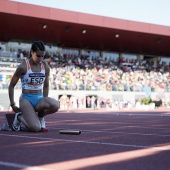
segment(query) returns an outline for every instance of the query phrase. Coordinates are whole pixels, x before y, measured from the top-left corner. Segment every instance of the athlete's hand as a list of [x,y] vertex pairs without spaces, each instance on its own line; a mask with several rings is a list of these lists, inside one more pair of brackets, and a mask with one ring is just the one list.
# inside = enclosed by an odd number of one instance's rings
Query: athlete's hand
[[21,111],[19,107],[18,109],[18,107],[14,105],[15,106],[11,106],[14,112],[17,113]]

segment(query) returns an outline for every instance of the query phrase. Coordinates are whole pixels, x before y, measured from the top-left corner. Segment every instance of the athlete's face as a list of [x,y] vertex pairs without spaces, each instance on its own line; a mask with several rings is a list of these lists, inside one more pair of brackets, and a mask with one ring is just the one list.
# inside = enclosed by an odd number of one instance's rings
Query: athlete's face
[[44,51],[36,51],[38,52],[33,52],[32,55],[34,61],[37,62],[41,62],[43,60],[45,53]]

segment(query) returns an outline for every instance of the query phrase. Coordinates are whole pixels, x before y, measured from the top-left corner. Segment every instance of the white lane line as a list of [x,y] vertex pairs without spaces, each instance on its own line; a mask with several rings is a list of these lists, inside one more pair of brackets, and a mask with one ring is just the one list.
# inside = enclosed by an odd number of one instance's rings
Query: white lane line
[[95,115],[99,114],[100,115],[114,115],[133,116],[133,115],[138,116],[158,116],[156,117],[165,116],[170,116],[170,115],[169,111],[163,110],[165,111],[145,111],[139,110],[137,109],[132,111],[128,110],[121,111],[119,110],[115,110],[109,109],[111,110],[102,110],[104,111],[100,110],[96,111],[92,110],[88,111],[90,110],[86,110],[82,111],[80,110],[78,111],[76,110],[70,113],[75,114],[81,114],[85,113],[85,114],[87,113]]
[[103,133],[114,134],[118,134],[131,135],[136,135],[149,136],[155,136],[166,137],[170,137],[170,135],[166,135],[152,134],[138,133],[131,133],[119,132],[115,132],[101,131],[86,131],[84,132],[97,133]]
[[[150,134],[146,133],[137,133],[133,132],[135,133],[129,132],[116,132],[102,131],[89,130],[85,130],[81,129],[83,130],[79,129],[70,129],[73,130],[78,130],[82,132],[97,133],[113,134],[120,134],[131,135],[135,135],[150,136],[155,136],[166,137],[170,137],[170,135],[166,135],[165,133],[165,135],[161,134],[157,134],[153,133]],[[48,128],[50,129],[54,129],[59,130],[63,129],[63,130],[67,128]]]
[[[113,127],[113,125],[118,126],[124,127],[122,128],[134,128],[132,127],[146,129],[162,130],[170,129],[170,128],[164,128],[166,127],[161,128],[160,126],[160,128],[152,126],[149,125],[149,126],[146,124],[139,123],[135,123],[135,124],[139,124],[142,126],[135,125],[131,125],[132,123],[124,123],[123,124],[126,124],[126,125],[121,126],[123,122],[117,122],[111,121],[113,122],[109,122],[109,125],[108,123],[107,126],[111,126]],[[76,123],[72,124],[66,123],[64,125],[74,126],[76,125],[80,125],[81,127],[82,123]],[[98,125],[94,124],[94,126],[106,126],[107,125],[106,124],[104,124],[100,125],[102,124]],[[57,125],[63,125],[63,123],[59,122],[61,123],[57,123]],[[69,121],[73,121],[71,120],[66,120],[66,122]],[[50,123],[48,122],[46,123],[50,125]],[[129,124],[130,124],[129,126],[128,124]],[[146,127],[143,127],[144,126]]]
[[17,135],[12,135],[0,134],[0,136],[12,137],[23,138],[31,139],[46,140],[57,141],[70,142],[77,143],[92,144],[102,145],[115,146],[127,147],[138,148],[151,148],[157,150],[168,150],[169,152],[170,148],[168,147],[154,147],[150,146],[138,145],[134,145],[114,143],[98,142],[88,141],[78,140],[74,140],[58,139],[52,138],[36,137],[31,136]]
[[29,166],[21,164],[13,163],[0,161],[0,165],[5,166],[17,168],[28,168]]
[[170,128],[161,128],[153,127],[149,127],[135,126],[123,126],[123,127],[127,128],[125,127],[130,128],[138,128],[147,129],[151,129],[154,130],[152,129],[157,130],[165,130],[170,129]]
[[48,120],[47,123],[48,124],[52,123],[54,121],[58,124],[61,125],[64,123],[66,123],[66,125],[69,125],[71,121],[72,124],[70,125],[75,125],[73,124],[80,125],[89,124],[94,125],[92,124],[97,125],[107,126],[106,125],[106,124],[110,126],[115,126],[132,127],[143,128],[164,129],[164,128],[167,129],[166,127],[154,127],[156,126],[160,126],[158,125],[163,126],[167,125],[169,126],[168,122],[164,123],[165,122],[158,123],[160,124],[154,123],[156,124],[150,124],[150,122],[145,122],[142,120],[134,122],[115,121],[113,120],[106,121],[105,119],[105,121],[101,119],[93,119],[84,121],[82,120],[78,120],[70,119],[62,121],[53,119],[53,120]]
[[[106,115],[106,114],[110,116],[110,115],[115,116],[135,116],[150,117],[170,117],[170,113],[167,111],[163,113],[156,112],[152,111],[154,112],[149,112],[147,111],[142,113],[140,112],[141,113],[129,112],[113,112],[109,111],[109,112],[106,111],[102,112],[102,111],[97,113],[90,112],[90,114],[97,115],[97,114],[102,115]],[[75,113],[71,112],[74,114],[74,113],[79,114],[81,114],[89,112],[89,111],[85,112],[80,112],[82,113],[78,112],[73,112]]]
[[146,113],[148,114],[142,113],[116,113],[117,116],[138,116],[151,117],[170,117],[169,111],[167,115],[167,113],[161,113],[159,114],[158,112],[158,114],[154,112],[155,113]]
[[150,136],[155,136],[166,137],[170,137],[170,135],[164,135],[156,134],[152,134],[138,133],[134,133],[120,132],[115,132],[101,131],[97,131],[85,130],[85,132],[99,133],[103,133],[114,134],[119,134],[132,135],[137,135]]
[[51,170],[49,169],[43,168],[36,166],[30,166],[22,164],[13,163],[9,162],[0,161],[0,165],[3,166],[7,167],[20,168],[30,170]]

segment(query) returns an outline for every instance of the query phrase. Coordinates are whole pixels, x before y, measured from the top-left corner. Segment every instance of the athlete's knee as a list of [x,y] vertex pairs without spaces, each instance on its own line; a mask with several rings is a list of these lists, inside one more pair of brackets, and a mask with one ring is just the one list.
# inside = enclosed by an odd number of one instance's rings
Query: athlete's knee
[[53,103],[52,101],[51,108],[54,112],[57,112],[59,110],[60,106],[58,101],[56,99]]
[[39,132],[41,130],[41,126],[34,124],[35,125],[30,125],[29,128],[30,131],[35,132]]

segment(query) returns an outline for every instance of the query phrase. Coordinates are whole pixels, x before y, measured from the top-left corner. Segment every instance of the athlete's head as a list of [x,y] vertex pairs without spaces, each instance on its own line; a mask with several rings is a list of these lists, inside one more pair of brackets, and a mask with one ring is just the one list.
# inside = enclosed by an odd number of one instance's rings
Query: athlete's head
[[45,51],[45,46],[43,42],[41,41],[34,41],[31,48],[32,51],[36,52],[40,50],[41,51]]
[[31,47],[30,54],[30,58],[33,57],[33,59],[38,60],[42,60],[45,54],[45,46],[43,42],[41,41],[34,41]]

